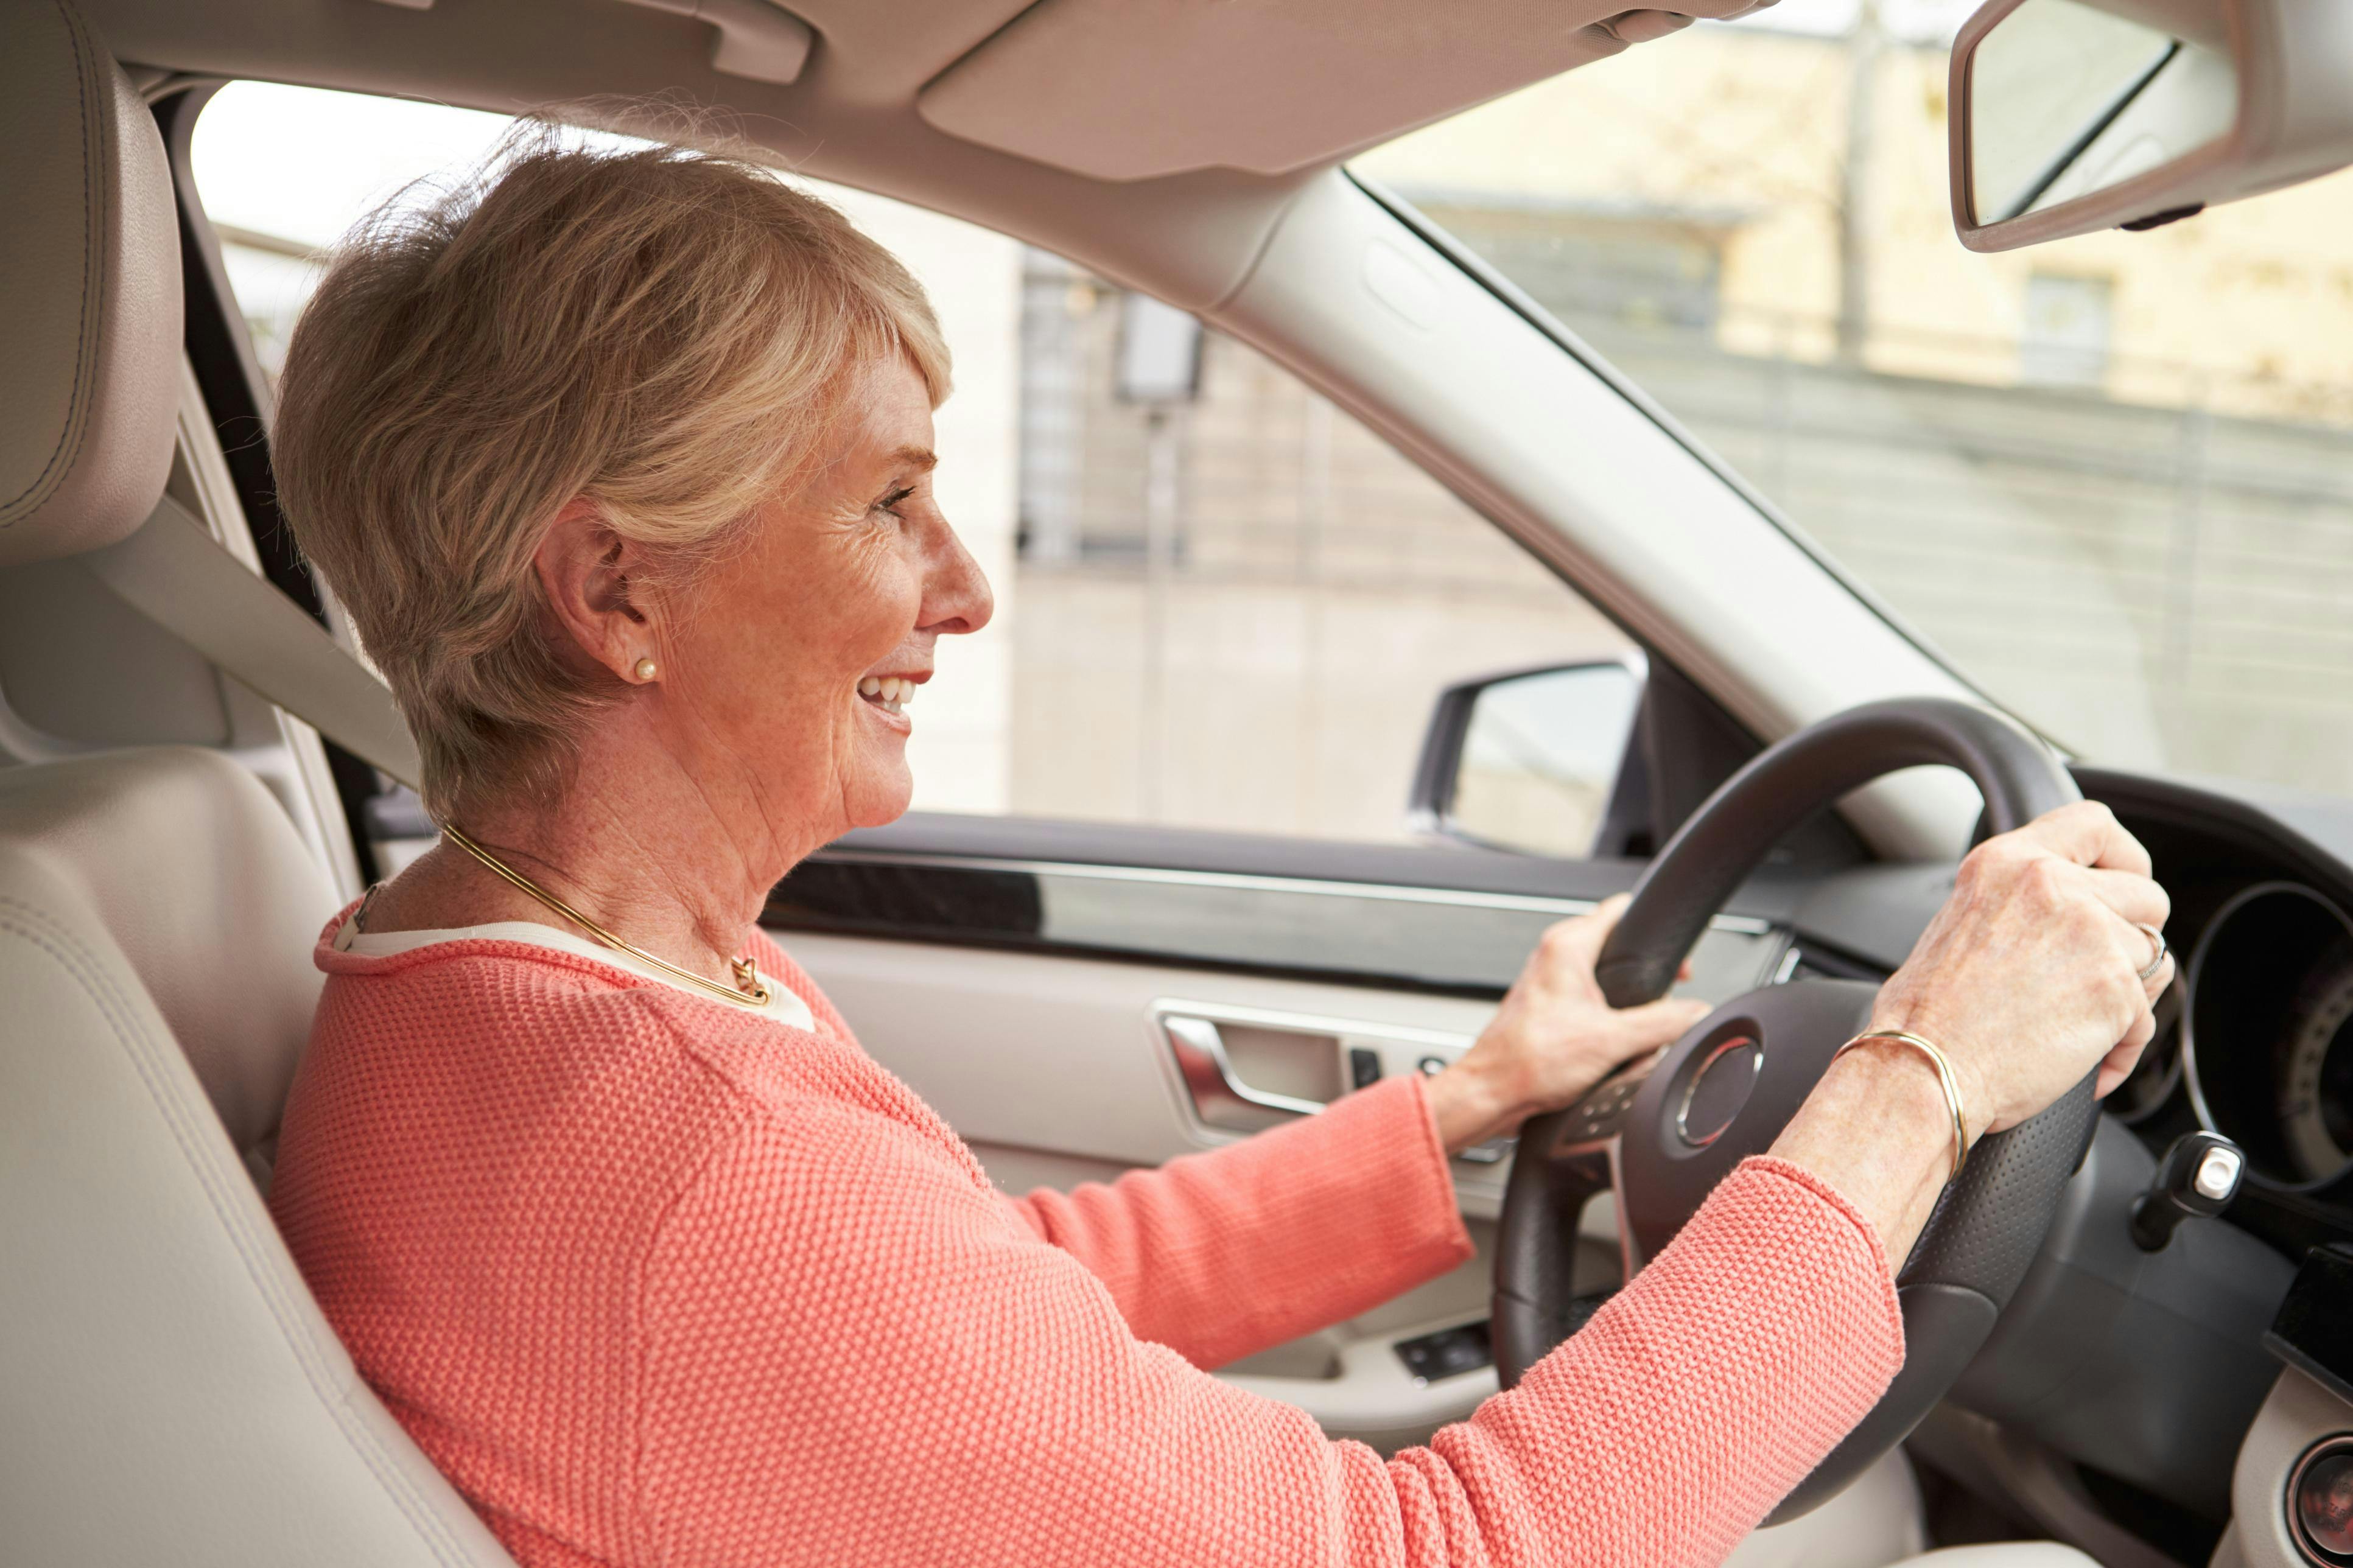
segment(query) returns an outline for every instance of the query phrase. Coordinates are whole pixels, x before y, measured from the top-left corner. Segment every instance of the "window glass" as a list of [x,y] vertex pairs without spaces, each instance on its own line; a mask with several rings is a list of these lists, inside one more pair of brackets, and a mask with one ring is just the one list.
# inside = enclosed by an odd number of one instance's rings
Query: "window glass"
[[1353,165],[1419,206],[1617,363],[1964,669],[2066,744],[2099,762],[2249,777],[2335,793],[2353,787],[2353,174],[2223,207],[2145,234],[2113,232],[1988,257],[1960,247],[1949,216],[1945,115],[1949,38],[1974,0],[1785,0],[1746,22],[1699,25],[1409,135]]
[[[955,353],[956,394],[938,414],[943,503],[998,589],[997,620],[978,637],[952,639],[913,716],[917,807],[1145,822],[1357,839],[1403,839],[1407,796],[1427,719],[1440,689],[1474,676],[1627,654],[1625,637],[1516,545],[1348,416],[1263,356],[1179,313],[987,230],[853,191],[817,187],[907,262],[929,289]],[[313,253],[409,181],[479,158],[506,128],[499,116],[241,82],[224,89],[200,119],[193,148],[197,183],[266,370],[272,374],[316,273]]]

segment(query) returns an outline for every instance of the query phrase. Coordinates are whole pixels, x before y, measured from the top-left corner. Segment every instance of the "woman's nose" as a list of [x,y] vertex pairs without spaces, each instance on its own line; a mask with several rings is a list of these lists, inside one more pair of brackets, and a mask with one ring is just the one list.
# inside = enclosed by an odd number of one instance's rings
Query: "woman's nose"
[[979,631],[993,617],[994,593],[978,562],[970,554],[952,528],[943,527],[944,548],[934,552],[926,584],[922,619],[924,629],[945,634],[967,634]]

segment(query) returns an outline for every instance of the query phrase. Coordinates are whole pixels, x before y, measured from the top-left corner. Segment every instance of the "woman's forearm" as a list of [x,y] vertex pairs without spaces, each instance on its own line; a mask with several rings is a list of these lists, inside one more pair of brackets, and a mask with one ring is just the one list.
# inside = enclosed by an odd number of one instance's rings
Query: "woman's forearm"
[[1842,1196],[1872,1224],[1891,1263],[1900,1267],[1933,1207],[1952,1162],[1952,1119],[1933,1066],[1912,1048],[1896,1042],[1868,1042],[1837,1059],[1771,1148],[1772,1155],[1809,1173]]
[[[1026,1564],[1346,1562],[1374,1568],[1702,1568],[1714,1563],[1872,1407],[1904,1359],[1901,1321],[1883,1250],[1871,1221],[1818,1176],[1778,1160],[1748,1161],[1725,1181],[1674,1240],[1579,1331],[1472,1417],[1385,1461],[1364,1445],[1331,1441],[1303,1412],[1206,1375],[1166,1347],[1140,1340],[1104,1285],[1078,1258],[1017,1227],[938,1129],[818,1106],[746,1125],[676,1200],[641,1264],[645,1341],[614,1363],[635,1368],[637,1498],[647,1535],[680,1562],[780,1558]],[[1351,1268],[1357,1215],[1393,1196],[1352,1182],[1325,1196],[1321,1225],[1288,1234],[1310,1272]],[[1349,1140],[1418,1137],[1428,1145],[1420,1180],[1445,1180],[1415,1085],[1356,1105],[1383,1122]],[[1313,1173],[1276,1159],[1250,1179],[1286,1193]],[[871,1204],[823,1200],[846,1190],[845,1169]],[[1325,1114],[1337,1132],[1352,1114],[1345,1100]],[[877,1211],[895,1217],[878,1242]]]
[[1108,1289],[1138,1337],[1175,1346],[1198,1365],[1216,1366],[1356,1315],[1466,1260],[1472,1252],[1421,1083],[1400,1077],[1337,1101],[1326,1111],[1225,1147],[1061,1194],[1044,1189],[1008,1205],[1030,1230],[1080,1259]]

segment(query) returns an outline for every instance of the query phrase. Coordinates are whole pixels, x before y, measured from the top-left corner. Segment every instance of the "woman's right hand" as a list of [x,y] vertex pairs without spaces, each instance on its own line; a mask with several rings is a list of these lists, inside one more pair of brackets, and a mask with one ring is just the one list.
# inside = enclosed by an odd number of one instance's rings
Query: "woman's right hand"
[[[1869,1028],[1905,1030],[1937,1045],[1956,1071],[1968,1138],[2016,1125],[2052,1104],[2096,1067],[2101,1095],[2120,1084],[2154,1033],[2152,1003],[2174,977],[2170,956],[2145,982],[2138,976],[2155,951],[2143,924],[2161,929],[2169,909],[2145,850],[2102,805],[2071,804],[1979,846],[1961,863],[1953,892],[1876,1000]],[[1906,1255],[1953,1163],[1952,1124],[1932,1063],[1900,1041],[1871,1043],[1837,1059],[1776,1142],[1772,1152],[1830,1183],[1873,1224],[1892,1260]]]
[[2144,926],[2162,930],[2170,909],[2166,892],[2152,878],[2149,855],[2103,805],[2086,801],[2061,807],[1978,847],[1962,861],[1952,893],[1879,997],[1870,1026],[1919,1035],[1942,1047],[1960,1081],[1970,1137],[2016,1125],[2052,1103],[2097,1066],[2101,1096],[2124,1080],[2154,1033],[2153,1002],[2174,978],[2170,954],[2146,981],[2139,976],[2156,950]]

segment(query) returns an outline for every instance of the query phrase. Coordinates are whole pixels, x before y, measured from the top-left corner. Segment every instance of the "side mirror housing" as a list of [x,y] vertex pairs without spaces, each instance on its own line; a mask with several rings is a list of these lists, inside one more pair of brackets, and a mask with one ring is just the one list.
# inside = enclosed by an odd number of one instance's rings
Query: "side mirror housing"
[[1954,42],[1948,98],[1952,210],[1959,239],[1976,252],[2004,250],[2111,227],[2149,228],[2217,205],[2320,176],[2353,162],[2353,8],[2337,0],[1991,0],[1964,24]]
[[1409,821],[1418,830],[1479,846],[1563,857],[1588,857],[1609,819],[1642,810],[1641,781],[1628,762],[1649,674],[1637,654],[1629,658],[1515,670],[1451,686],[1439,695],[1426,735],[1409,806]]

